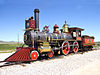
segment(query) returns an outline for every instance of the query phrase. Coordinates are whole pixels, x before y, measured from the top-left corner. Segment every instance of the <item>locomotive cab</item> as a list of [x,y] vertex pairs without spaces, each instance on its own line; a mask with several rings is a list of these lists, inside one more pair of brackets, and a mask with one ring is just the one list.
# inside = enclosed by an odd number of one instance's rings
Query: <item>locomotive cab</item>
[[81,28],[73,27],[75,28],[69,28],[69,30],[73,38],[73,39],[78,40],[82,40],[81,35],[81,31],[85,30]]

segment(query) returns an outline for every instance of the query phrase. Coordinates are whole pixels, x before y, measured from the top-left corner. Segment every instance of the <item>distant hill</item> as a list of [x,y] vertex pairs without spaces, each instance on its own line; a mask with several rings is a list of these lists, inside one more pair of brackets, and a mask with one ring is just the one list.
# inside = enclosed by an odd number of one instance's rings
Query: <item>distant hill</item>
[[100,46],[100,41],[96,42],[95,41],[95,46]]
[[0,41],[0,42],[4,42],[5,41]]
[[[14,41],[0,41],[0,44],[17,44],[18,42]],[[19,43],[23,43],[21,42],[19,42]]]
[[96,42],[94,43],[96,44],[100,44],[100,41]]

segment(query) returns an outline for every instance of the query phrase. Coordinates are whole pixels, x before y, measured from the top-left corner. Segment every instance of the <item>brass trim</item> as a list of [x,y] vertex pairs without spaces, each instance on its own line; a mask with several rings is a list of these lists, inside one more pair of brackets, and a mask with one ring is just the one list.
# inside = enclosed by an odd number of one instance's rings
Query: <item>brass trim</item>
[[50,49],[39,49],[40,53],[49,52],[52,50]]

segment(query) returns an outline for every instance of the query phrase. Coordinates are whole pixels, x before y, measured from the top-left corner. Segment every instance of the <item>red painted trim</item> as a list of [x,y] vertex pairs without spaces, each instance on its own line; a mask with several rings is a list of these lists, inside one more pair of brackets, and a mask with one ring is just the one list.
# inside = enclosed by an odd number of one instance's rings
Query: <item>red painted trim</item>
[[6,62],[11,62],[24,61],[32,61],[30,58],[30,53],[32,50],[32,48],[28,47],[22,47],[24,48],[20,47],[22,48],[18,50],[13,54],[4,60]]

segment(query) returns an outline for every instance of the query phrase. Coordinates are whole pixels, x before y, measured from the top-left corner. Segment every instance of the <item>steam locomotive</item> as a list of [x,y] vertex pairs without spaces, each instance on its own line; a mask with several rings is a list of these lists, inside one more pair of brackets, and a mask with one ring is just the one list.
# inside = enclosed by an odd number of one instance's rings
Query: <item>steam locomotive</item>
[[53,33],[50,33],[49,31],[49,27],[47,26],[44,27],[42,31],[43,32],[40,32],[39,25],[39,9],[35,9],[34,11],[34,15],[35,19],[32,18],[34,17],[31,17],[27,20],[25,20],[25,28],[24,39],[24,43],[29,47],[17,47],[17,51],[12,55],[6,59],[4,60],[7,61],[13,62],[16,61],[32,61],[37,60],[39,56],[45,55],[49,57],[50,58],[52,58],[55,54],[59,54],[68,55],[69,52],[72,52],[77,53],[80,49],[81,51],[86,50],[92,50],[94,43],[94,38],[93,36],[83,35],[82,37],[81,32],[85,30],[84,29],[76,27],[68,27],[68,25],[65,20],[65,23],[62,28],[62,29],[59,30],[59,27],[56,23],[53,28],[54,29]]

